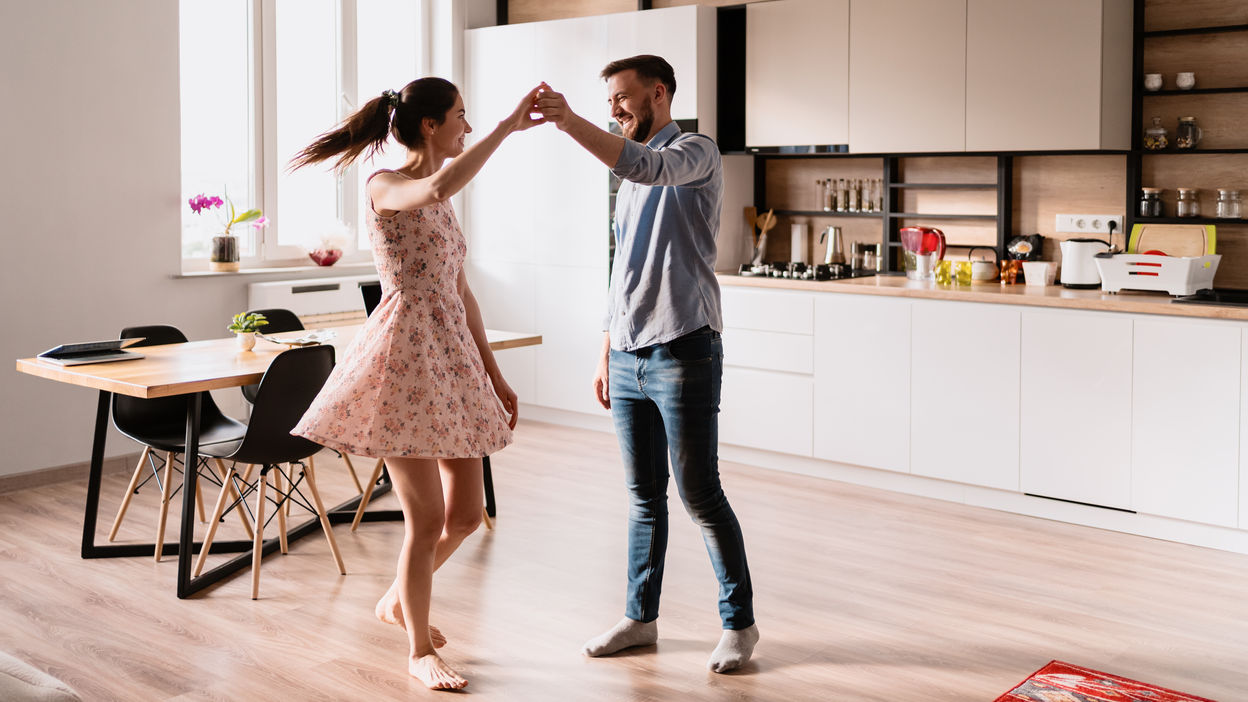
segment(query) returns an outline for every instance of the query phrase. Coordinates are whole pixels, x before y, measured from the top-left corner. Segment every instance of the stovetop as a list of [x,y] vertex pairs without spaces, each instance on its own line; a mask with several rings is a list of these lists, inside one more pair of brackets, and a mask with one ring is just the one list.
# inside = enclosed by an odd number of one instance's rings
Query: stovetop
[[1248,290],[1228,289],[1203,289],[1192,295],[1173,298],[1170,302],[1181,304],[1195,304],[1219,306],[1225,306],[1248,307]]
[[845,263],[819,264],[808,264],[800,262],[774,262],[757,266],[749,264],[741,264],[737,275],[748,277],[762,277],[819,281],[836,280],[874,276],[876,271],[868,269],[856,269]]

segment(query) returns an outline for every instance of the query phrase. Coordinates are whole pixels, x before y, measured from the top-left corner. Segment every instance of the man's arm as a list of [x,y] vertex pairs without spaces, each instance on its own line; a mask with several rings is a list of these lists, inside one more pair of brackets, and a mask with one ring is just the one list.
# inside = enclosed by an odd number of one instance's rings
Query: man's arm
[[573,112],[568,105],[563,95],[550,89],[549,85],[542,83],[542,91],[537,98],[537,104],[547,122],[553,123],[609,168],[615,167],[627,141],[624,137],[612,134],[600,128]]

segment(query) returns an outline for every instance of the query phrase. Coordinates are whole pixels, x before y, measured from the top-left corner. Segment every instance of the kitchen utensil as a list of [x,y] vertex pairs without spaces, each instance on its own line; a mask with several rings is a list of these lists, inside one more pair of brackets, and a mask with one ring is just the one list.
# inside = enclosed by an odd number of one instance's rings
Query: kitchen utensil
[[1052,285],[1054,281],[1054,266],[1053,262],[1047,261],[1023,261],[1022,266],[1026,285],[1031,286],[1043,286]]
[[1161,250],[1172,256],[1189,257],[1216,254],[1216,227],[1212,225],[1170,224],[1135,224],[1128,239],[1126,254],[1140,254],[1152,250]]
[[760,231],[756,240],[754,251],[753,265],[762,265],[766,244],[767,233],[775,226],[776,218],[774,214],[774,210],[769,209],[767,213],[761,215],[756,218],[755,223],[758,227]]
[[1221,256],[1216,254],[1192,257],[1163,256],[1144,254],[1119,254],[1111,256],[1098,256],[1094,259],[1102,279],[1102,287],[1106,292],[1115,293],[1125,289],[1163,291],[1173,295],[1193,295],[1199,290],[1213,288],[1213,281]]
[[[1108,243],[1102,240],[1086,238],[1077,238],[1061,241],[1060,246],[1062,255],[1061,282],[1067,288],[1096,288],[1102,283],[1094,258],[1095,254],[1108,251],[1110,247]],[[1025,276],[1030,283],[1030,276],[1024,271]]]
[[809,225],[806,223],[793,223],[791,226],[791,251],[790,260],[793,262],[807,263],[807,254],[809,230]]
[[899,231],[903,249],[904,268],[908,279],[921,280],[933,280],[935,263],[944,258],[947,243],[943,234],[939,229],[927,227],[905,227]]
[[826,244],[824,260],[824,264],[841,263],[845,263],[841,227],[828,225],[821,235],[820,244]]
[[977,281],[990,281],[996,279],[998,275],[998,257],[995,249],[990,247],[972,247],[968,252],[968,258],[972,258],[976,250],[984,250],[991,251],[993,255],[992,262],[972,259],[971,263],[972,267],[972,280]]
[[944,286],[953,284],[953,276],[952,261],[947,259],[943,259],[935,262],[933,270],[933,279],[936,284]]
[[971,285],[973,268],[972,261],[956,261],[952,262],[952,279],[955,284],[961,286],[967,286]]

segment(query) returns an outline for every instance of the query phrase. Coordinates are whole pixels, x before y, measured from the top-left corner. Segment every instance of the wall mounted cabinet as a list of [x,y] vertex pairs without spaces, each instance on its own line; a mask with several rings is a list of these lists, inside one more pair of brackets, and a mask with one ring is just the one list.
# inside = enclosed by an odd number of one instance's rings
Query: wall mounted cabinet
[[969,151],[1128,149],[1130,140],[1132,10],[1130,0],[966,0],[966,90],[965,149]]
[[849,0],[779,0],[775,2],[752,3],[746,6],[745,143],[747,147],[802,145],[836,145],[849,143]]

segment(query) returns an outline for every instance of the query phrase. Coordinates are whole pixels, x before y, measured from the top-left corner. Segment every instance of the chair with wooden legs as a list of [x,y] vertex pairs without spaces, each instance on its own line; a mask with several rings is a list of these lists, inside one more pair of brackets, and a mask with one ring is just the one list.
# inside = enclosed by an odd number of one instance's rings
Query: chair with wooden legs
[[[122,434],[143,445],[143,451],[126,490],[108,537],[108,541],[114,541],[129,508],[133,497],[144,484],[154,478],[162,491],[154,554],[155,561],[161,561],[169,504],[180,487],[174,488],[176,470],[179,474],[188,463],[185,457],[179,458],[185,451],[186,411],[187,397],[143,399],[113,394],[111,414],[114,425]],[[201,395],[200,447],[235,441],[245,434],[245,425],[224,415],[213,400],[210,393],[205,391]],[[123,328],[120,338],[144,338],[129,348],[187,342],[186,336],[176,327],[165,325],[149,325]],[[205,474],[213,484],[220,484],[216,474],[199,470],[206,467],[201,457],[192,457],[188,462],[197,473],[196,480]],[[199,519],[204,520],[202,491],[196,490]],[[252,529],[246,517],[240,511],[239,516],[249,536]],[[150,470],[150,475],[144,480],[145,468]]]
[[[334,366],[334,347],[326,345],[290,349],[276,356],[261,380],[245,435],[238,441],[227,444],[215,444],[204,449],[204,453],[219,459],[218,467],[225,472],[226,479],[217,499],[207,534],[193,571],[196,576],[202,571],[222,515],[227,508],[241,503],[255,493],[255,521],[252,555],[252,599],[258,599],[260,565],[265,545],[266,507],[271,503],[279,528],[278,538],[281,552],[287,553],[285,505],[293,503],[317,515],[339,573],[346,573],[317,484],[313,466],[308,459],[323,447],[311,441],[290,434],[324,384]],[[260,467],[259,475],[251,482],[252,466],[240,477],[223,461],[231,461]],[[237,499],[229,493],[236,476],[241,487]],[[307,487],[308,497],[300,488]],[[273,484],[270,496],[270,478]]]
[[[266,333],[278,333],[294,331],[301,331],[305,329],[302,321],[293,311],[283,308],[265,308],[261,309],[248,310],[245,314],[258,314],[263,315],[268,323],[262,330]],[[363,487],[349,455],[335,449],[330,449],[342,459],[357,490],[363,493]],[[248,403],[254,403],[256,393],[258,389],[258,384],[240,387],[242,394]]]

